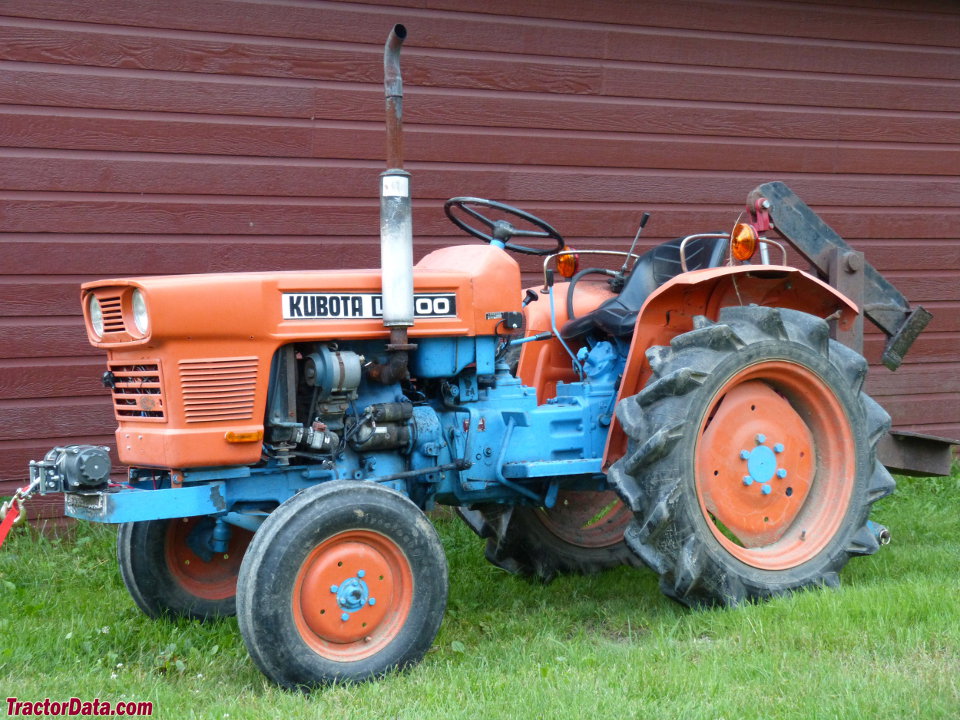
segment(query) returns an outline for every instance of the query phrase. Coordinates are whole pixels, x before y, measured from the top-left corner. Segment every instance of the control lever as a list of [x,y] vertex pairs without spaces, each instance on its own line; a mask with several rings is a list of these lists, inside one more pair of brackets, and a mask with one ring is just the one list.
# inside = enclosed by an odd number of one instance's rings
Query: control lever
[[650,213],[644,212],[641,218],[637,232],[620,272],[621,275],[625,275],[627,270],[628,263],[632,255],[639,238],[650,217]]
[[628,264],[633,254],[635,247],[642,232],[650,217],[650,213],[644,212],[641,218],[638,229],[622,267],[608,282],[611,291],[618,294],[623,290],[627,273]]

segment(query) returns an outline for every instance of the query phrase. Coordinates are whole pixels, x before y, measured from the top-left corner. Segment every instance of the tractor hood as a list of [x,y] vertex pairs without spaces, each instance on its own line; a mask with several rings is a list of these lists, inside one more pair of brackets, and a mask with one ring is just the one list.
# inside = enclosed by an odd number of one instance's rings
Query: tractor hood
[[[96,281],[83,285],[81,299],[90,343],[101,348],[158,347],[167,341],[261,343],[277,345],[287,342],[317,339],[357,339],[387,337],[382,318],[381,275],[380,270],[342,270],[211,274],[147,277]],[[500,311],[517,311],[520,307],[520,274],[516,261],[502,250],[489,246],[471,245],[441,249],[426,256],[415,268],[414,277],[416,324],[411,336],[463,336],[493,334],[498,319],[487,317]]]

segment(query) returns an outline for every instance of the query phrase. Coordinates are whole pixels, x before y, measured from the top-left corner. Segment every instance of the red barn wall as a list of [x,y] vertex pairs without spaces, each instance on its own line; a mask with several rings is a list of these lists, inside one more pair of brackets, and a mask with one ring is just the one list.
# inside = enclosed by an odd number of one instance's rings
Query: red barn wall
[[[731,226],[750,189],[767,180],[784,180],[904,292],[936,315],[898,373],[873,367],[868,385],[900,428],[960,437],[960,5],[932,0],[722,1],[514,0],[380,0],[374,3],[266,0],[21,0],[0,3],[0,495],[24,479],[27,462],[58,443],[110,443],[115,422],[99,378],[104,361],[87,343],[79,312],[79,284],[95,278],[143,274],[377,266],[377,180],[384,158],[382,45],[393,22],[403,22],[410,32],[404,51],[407,168],[414,174],[416,255],[463,239],[442,216],[442,201],[455,193],[489,197],[521,206],[549,220],[577,245],[624,249],[643,210],[652,214],[644,246],[685,233]],[[875,332],[867,336],[867,355],[876,362],[883,339]]]

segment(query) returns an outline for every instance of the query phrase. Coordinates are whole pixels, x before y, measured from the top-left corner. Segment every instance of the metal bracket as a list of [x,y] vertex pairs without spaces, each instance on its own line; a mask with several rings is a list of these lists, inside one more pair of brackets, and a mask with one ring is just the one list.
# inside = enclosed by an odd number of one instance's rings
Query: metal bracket
[[854,302],[861,311],[855,318],[851,326],[846,329],[841,328],[838,319],[831,320],[831,337],[861,354],[863,353],[863,338],[864,334],[863,311],[865,279],[863,270],[865,262],[863,252],[833,247],[828,254],[828,282],[836,289]]
[[[904,296],[870,264],[865,261],[851,273],[848,269],[848,258],[856,265],[855,251],[783,182],[772,182],[758,186],[747,197],[747,212],[756,220],[759,208],[765,209],[769,214],[773,227],[798,250],[802,256],[817,268],[823,278],[842,278],[843,273],[863,274],[863,293],[859,304],[863,314],[890,338],[885,349],[883,363],[893,371],[900,365],[905,353],[932,316],[920,306],[914,310]],[[852,284],[860,281],[855,278],[844,278],[843,282]]]
[[953,447],[958,441],[935,436],[905,431],[888,432],[880,441],[877,447],[877,457],[883,465],[893,472],[906,475],[922,477],[950,475],[954,458]]

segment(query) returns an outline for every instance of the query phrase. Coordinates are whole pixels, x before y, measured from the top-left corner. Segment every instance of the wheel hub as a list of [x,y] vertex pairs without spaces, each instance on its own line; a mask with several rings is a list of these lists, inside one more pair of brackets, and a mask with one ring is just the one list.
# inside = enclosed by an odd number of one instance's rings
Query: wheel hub
[[194,547],[201,550],[208,545],[207,541],[212,532],[213,522],[204,516],[169,520],[165,539],[164,555],[170,573],[180,586],[193,595],[208,600],[220,600],[234,596],[241,562],[247,546],[252,538],[252,532],[239,528],[232,529],[226,552],[198,554]]
[[706,509],[741,546],[749,548],[761,547],[777,541],[784,535],[802,509],[813,479],[815,452],[814,441],[807,424],[789,402],[765,382],[754,380],[738,384],[722,397],[702,437],[698,459],[698,476]]
[[357,576],[348,578],[339,585],[331,585],[330,592],[335,593],[338,606],[345,612],[341,619],[347,622],[350,613],[356,612],[368,604],[372,606],[376,604],[376,599],[370,597],[369,588],[366,582],[362,579],[365,575],[365,570],[357,570]]
[[340,537],[321,545],[308,557],[303,566],[296,601],[306,630],[311,640],[326,648],[342,648],[356,642],[362,647],[372,644],[384,633],[388,633],[400,614],[406,614],[410,579],[406,577],[393,548],[385,545],[381,548],[379,541],[367,542],[365,536],[358,533],[353,537]]
[[776,454],[784,452],[785,446],[781,443],[777,443],[772,449],[763,444],[766,440],[765,435],[761,434],[756,436],[757,447],[751,451],[745,450],[740,451],[740,458],[746,460],[748,474],[743,477],[743,484],[749,486],[759,482],[761,494],[768,495],[773,491],[769,483],[775,476],[781,479],[787,478],[787,469],[778,467]]

